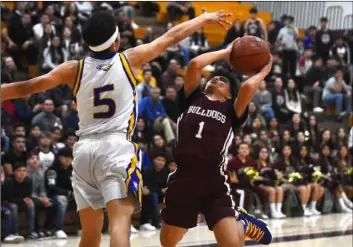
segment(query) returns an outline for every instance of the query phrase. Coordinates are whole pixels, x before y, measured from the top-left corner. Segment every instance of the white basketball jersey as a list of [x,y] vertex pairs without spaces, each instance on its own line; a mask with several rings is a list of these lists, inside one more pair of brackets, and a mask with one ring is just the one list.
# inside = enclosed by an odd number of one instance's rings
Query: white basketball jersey
[[108,133],[121,133],[126,134],[127,139],[130,141],[137,119],[137,101],[135,89],[137,82],[132,72],[125,55],[121,53],[117,53],[112,55],[107,59],[103,60],[91,57],[79,61],[79,66],[76,80],[73,89],[74,95],[76,96],[79,121],[79,129],[76,134],[82,136],[93,134]]

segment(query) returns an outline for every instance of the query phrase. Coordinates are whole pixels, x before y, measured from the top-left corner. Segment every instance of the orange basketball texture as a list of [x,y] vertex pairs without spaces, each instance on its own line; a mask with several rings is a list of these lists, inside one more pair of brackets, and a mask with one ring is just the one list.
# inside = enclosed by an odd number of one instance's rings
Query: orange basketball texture
[[235,69],[240,73],[244,75],[251,76],[261,71],[264,66],[266,65],[270,58],[270,53],[268,45],[265,41],[260,38],[253,36],[245,36],[233,44],[230,60],[233,67]]

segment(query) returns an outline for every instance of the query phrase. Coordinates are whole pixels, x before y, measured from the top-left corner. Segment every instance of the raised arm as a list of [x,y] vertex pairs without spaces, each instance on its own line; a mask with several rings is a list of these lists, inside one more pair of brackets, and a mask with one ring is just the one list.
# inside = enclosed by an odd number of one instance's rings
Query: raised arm
[[184,86],[184,92],[186,97],[188,97],[200,84],[202,72],[202,69],[208,65],[220,60],[228,60],[229,54],[229,50],[227,49],[222,49],[220,50],[203,54],[191,60],[187,68],[186,74],[186,78]]
[[4,101],[17,98],[21,98],[32,94],[48,90],[62,84],[67,84],[73,87],[78,69],[78,61],[69,61],[60,65],[47,74],[29,80],[8,84],[1,86],[1,101]]
[[150,43],[132,48],[123,53],[127,55],[129,63],[133,68],[138,68],[142,65],[152,60],[157,57],[161,54],[170,46],[178,43],[198,30],[206,24],[218,24],[225,28],[232,24],[224,18],[231,16],[231,13],[224,13],[223,10],[213,13],[205,13],[193,19],[175,26],[163,35]]
[[234,107],[237,118],[241,118],[246,110],[247,106],[251,101],[255,93],[258,89],[258,88],[261,83],[269,73],[271,71],[272,63],[272,57],[271,57],[267,65],[257,74],[253,76],[248,79],[241,85],[237,98],[234,103]]

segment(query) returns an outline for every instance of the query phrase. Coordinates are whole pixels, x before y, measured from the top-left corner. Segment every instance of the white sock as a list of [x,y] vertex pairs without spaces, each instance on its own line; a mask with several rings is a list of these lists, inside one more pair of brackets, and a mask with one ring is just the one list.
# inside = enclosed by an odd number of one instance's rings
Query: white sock
[[282,207],[282,203],[276,203],[276,208],[278,213],[279,211],[281,214],[282,210],[281,212]]
[[302,204],[302,207],[304,211],[308,210],[306,208],[306,204]]
[[350,207],[352,207],[353,206],[353,202],[348,198],[345,192],[343,192],[342,195],[342,197],[344,201],[346,204],[347,205]]
[[316,210],[316,206],[317,202],[315,201],[311,201],[311,210]]
[[274,203],[270,203],[271,216],[272,214],[273,216],[276,212],[276,204]]
[[339,203],[342,209],[347,208],[347,206],[345,204],[343,197],[339,198]]

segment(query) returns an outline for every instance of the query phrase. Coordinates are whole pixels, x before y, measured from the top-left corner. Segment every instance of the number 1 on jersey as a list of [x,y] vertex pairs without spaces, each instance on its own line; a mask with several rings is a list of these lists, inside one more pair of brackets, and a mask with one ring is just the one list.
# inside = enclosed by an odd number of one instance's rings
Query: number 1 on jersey
[[204,123],[203,121],[199,123],[199,127],[198,132],[195,136],[196,138],[201,139],[202,138],[202,134],[205,123],[205,121]]

